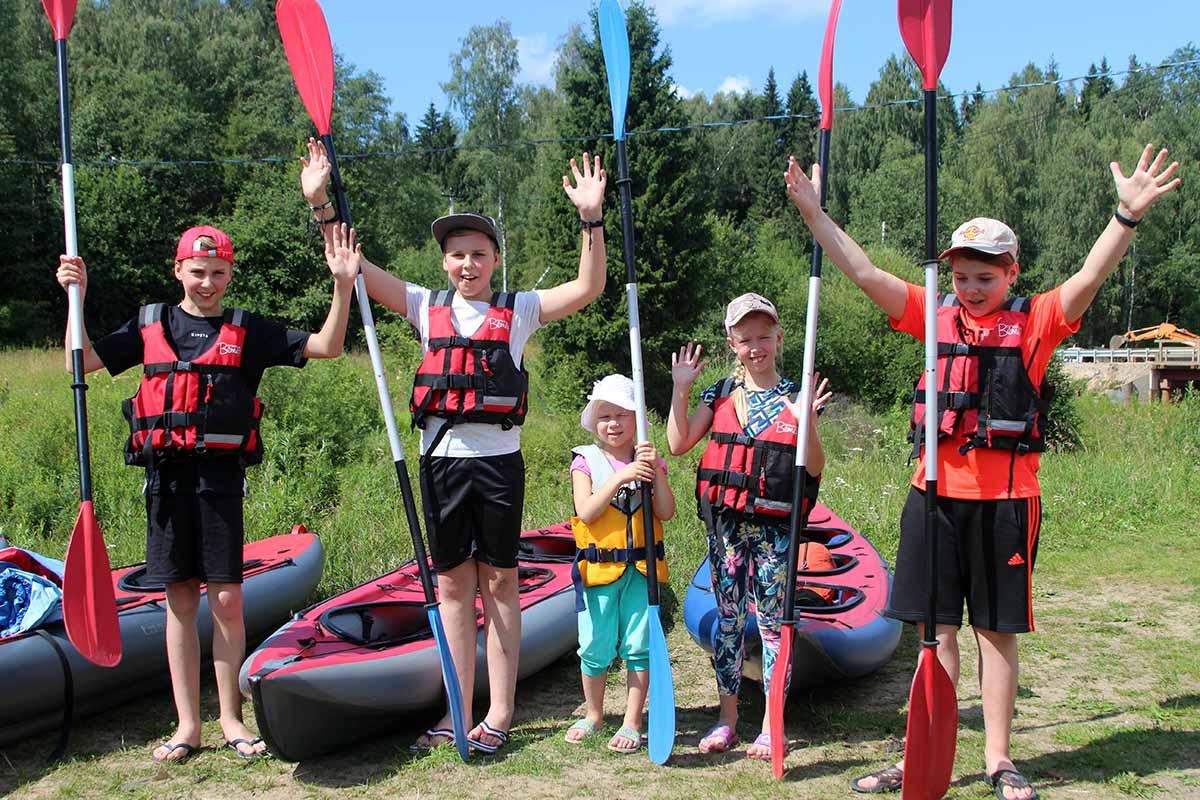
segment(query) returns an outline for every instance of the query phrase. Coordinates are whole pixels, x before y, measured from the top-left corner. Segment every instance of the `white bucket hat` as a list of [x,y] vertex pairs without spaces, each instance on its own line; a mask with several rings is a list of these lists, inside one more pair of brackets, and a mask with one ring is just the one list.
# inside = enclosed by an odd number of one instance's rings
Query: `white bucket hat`
[[588,396],[588,402],[581,413],[580,422],[582,427],[590,433],[595,434],[595,409],[598,402],[603,401],[611,403],[621,408],[633,411],[636,407],[633,381],[624,375],[611,374],[594,383],[593,390]]

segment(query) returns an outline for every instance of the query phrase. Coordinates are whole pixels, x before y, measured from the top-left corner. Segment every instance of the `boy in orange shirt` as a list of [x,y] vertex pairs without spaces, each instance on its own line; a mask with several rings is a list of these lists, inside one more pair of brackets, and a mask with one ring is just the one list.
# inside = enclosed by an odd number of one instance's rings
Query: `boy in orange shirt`
[[[936,636],[938,659],[957,684],[960,656],[956,640],[965,599],[978,648],[985,728],[985,766],[988,780],[999,800],[1030,800],[1038,794],[1011,762],[1009,746],[1018,679],[1017,634],[1033,630],[1031,581],[1040,523],[1039,453],[1045,449],[1042,430],[1049,399],[1042,381],[1056,345],[1078,330],[1082,315],[1127,250],[1138,222],[1158,198],[1178,186],[1177,161],[1162,170],[1166,148],[1151,161],[1152,145],[1147,144],[1132,175],[1125,177],[1116,161],[1110,164],[1120,203],[1078,272],[1050,291],[1028,298],[1009,298],[1008,290],[1019,274],[1017,237],[1007,225],[994,219],[976,218],[958,227],[941,259],[950,261],[955,294],[941,298],[938,311],[939,441],[938,524],[939,568]],[[924,341],[925,290],[875,267],[861,248],[819,207],[819,166],[809,178],[792,158],[785,176],[788,194],[832,262],[889,315],[892,327]],[[921,626],[928,590],[924,520],[924,380],[914,396],[913,429],[914,453],[921,455],[901,520],[901,536],[892,591],[885,614]],[[904,766],[902,762],[852,781],[852,790],[868,793],[900,790]]]

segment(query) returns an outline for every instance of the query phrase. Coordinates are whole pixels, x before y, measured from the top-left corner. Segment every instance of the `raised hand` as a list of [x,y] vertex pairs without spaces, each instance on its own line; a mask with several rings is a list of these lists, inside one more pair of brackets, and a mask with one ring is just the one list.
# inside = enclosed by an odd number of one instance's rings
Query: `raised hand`
[[71,284],[78,284],[80,292],[81,303],[86,293],[87,277],[86,267],[82,258],[78,256],[70,256],[63,254],[60,258],[60,263],[56,273],[56,280],[65,292]]
[[1179,185],[1180,179],[1169,180],[1180,164],[1176,160],[1164,169],[1160,169],[1169,151],[1163,147],[1151,163],[1150,158],[1154,144],[1148,143],[1145,147],[1133,173],[1127,178],[1123,173],[1118,162],[1112,161],[1110,165],[1123,213],[1135,220],[1140,219],[1156,200]]
[[[810,418],[811,424],[815,425],[816,417],[832,397],[832,392],[827,391],[828,379],[822,379],[819,372],[814,372],[812,380],[816,387],[812,394],[811,414]],[[802,408],[800,402],[795,402],[785,395],[782,399],[784,404],[796,420],[800,421]]]
[[574,157],[569,162],[573,180],[566,175],[562,177],[563,188],[579,212],[582,219],[591,220],[601,218],[607,178],[606,173],[601,167],[599,155],[594,157],[594,163],[589,158],[589,154],[585,152],[582,158],[582,173]]
[[706,363],[700,360],[702,349],[700,344],[690,342],[680,348],[679,353],[672,353],[671,360],[671,374],[674,385],[681,387],[690,387],[694,382],[706,365]]
[[300,158],[303,166],[300,176],[302,190],[309,203],[315,205],[325,202],[328,198],[325,187],[332,170],[332,164],[328,157],[324,143],[314,138],[310,137],[307,142],[308,159]]
[[362,245],[356,242],[356,231],[352,228],[348,229],[345,223],[333,225],[333,236],[325,238],[325,255],[328,266],[336,281],[345,284],[353,283],[360,270],[361,262],[365,260],[362,255]]
[[820,179],[820,168],[818,164],[812,165],[811,178],[806,175],[793,156],[789,158],[788,167],[784,174],[787,193],[795,206],[805,215],[816,214],[820,209],[820,197],[819,193]]

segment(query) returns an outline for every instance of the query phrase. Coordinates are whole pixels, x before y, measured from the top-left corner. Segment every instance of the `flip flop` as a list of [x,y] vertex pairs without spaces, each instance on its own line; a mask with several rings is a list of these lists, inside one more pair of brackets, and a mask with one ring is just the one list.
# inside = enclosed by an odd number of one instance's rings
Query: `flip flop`
[[772,757],[771,754],[771,738],[769,733],[763,732],[758,735],[751,746],[756,746],[766,748],[765,754],[755,755],[747,753],[747,757],[753,759],[770,761]]
[[567,738],[564,734],[565,741],[572,744],[580,744],[590,736],[596,733],[599,729],[600,725],[586,718],[581,718],[571,725],[568,729],[568,733],[573,730],[581,730],[585,732],[578,738],[576,739]]
[[[614,735],[612,740],[611,739],[606,748],[611,751],[623,754],[630,754],[638,752],[641,748],[642,740],[642,736],[640,732],[627,725],[623,725]],[[614,745],[613,741],[619,737],[629,739],[635,743],[631,746],[624,746]]]
[[[884,769],[861,776],[851,781],[850,786],[853,791],[859,793],[886,793],[899,791],[902,787],[903,775],[902,769],[893,765]],[[870,788],[862,788],[859,783],[867,778],[875,778],[876,785]]]
[[987,782],[993,790],[995,797],[999,800],[1009,800],[1002,791],[1006,787],[1015,790],[1028,788],[1033,790],[1031,795],[1024,800],[1036,800],[1039,796],[1025,777],[1015,769],[1001,769],[987,777]]
[[252,748],[257,744],[263,741],[262,737],[254,737],[253,739],[237,738],[230,740],[225,740],[225,746],[234,750],[237,754],[239,758],[247,760],[254,760],[267,757],[269,753],[265,750],[246,753],[240,750],[239,745],[245,745]]
[[[454,734],[453,730],[445,728],[429,728],[421,736],[426,739],[426,744],[420,744],[415,742],[409,746],[410,752],[424,752],[454,742]],[[435,739],[444,739],[444,741],[432,741]]]
[[168,741],[163,743],[159,746],[167,748],[168,756],[177,750],[184,750],[183,755],[178,758],[162,758],[152,757],[156,763],[181,765],[191,758],[198,750],[199,748],[186,743],[176,743]]
[[[489,755],[497,753],[509,741],[509,736],[507,732],[501,731],[491,726],[485,721],[476,726],[483,731],[478,739],[468,736],[468,742],[471,748],[478,750],[482,753]],[[487,744],[482,741],[482,735],[490,736],[499,740],[499,743],[495,745]]]
[[[712,727],[701,739],[699,743],[699,749],[701,753],[721,753],[726,752],[739,743],[739,738],[736,733],[729,725],[719,724]],[[715,744],[705,745],[709,739],[716,740]]]

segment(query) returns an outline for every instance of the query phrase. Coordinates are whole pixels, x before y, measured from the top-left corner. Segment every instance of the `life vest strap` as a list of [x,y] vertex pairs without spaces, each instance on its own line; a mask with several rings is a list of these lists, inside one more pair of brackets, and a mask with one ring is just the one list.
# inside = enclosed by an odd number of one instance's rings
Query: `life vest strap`
[[[937,392],[937,399],[939,412],[947,410],[961,410],[979,407],[980,395],[976,392]],[[922,389],[915,389],[913,398],[914,402],[920,404],[927,404],[927,392]]]
[[[585,560],[591,563],[622,563],[633,565],[645,559],[645,548],[599,548],[590,543],[587,548],[577,549],[571,573],[576,599],[576,612],[580,613],[586,610],[582,574],[578,564]],[[657,560],[665,561],[666,557],[663,540],[658,540],[655,544],[655,555]],[[646,570],[655,569],[656,565],[648,565]]]
[[432,338],[428,340],[428,350],[433,351],[453,347],[481,350],[509,350],[509,342],[504,340],[474,339],[458,335],[444,337]]
[[162,414],[146,417],[137,417],[131,421],[131,427],[136,431],[162,429],[168,431],[174,428],[183,427],[188,427],[202,423],[204,418],[203,413],[193,412],[187,412],[169,411]]
[[144,375],[149,376],[172,372],[189,372],[201,374],[233,374],[238,372],[240,368],[236,366],[197,363],[188,361],[174,361],[170,362],[157,362],[144,365]]
[[432,390],[458,389],[483,390],[488,386],[486,376],[471,374],[416,374],[414,378],[414,386],[427,386]]
[[698,481],[706,481],[712,486],[730,487],[744,490],[757,483],[757,478],[736,470],[726,470],[706,469],[700,468],[697,472]]

